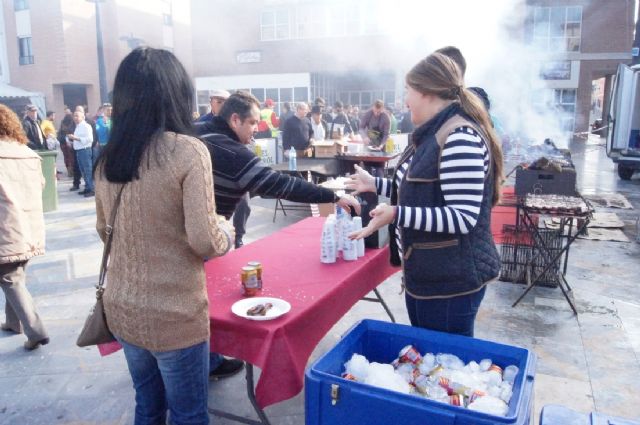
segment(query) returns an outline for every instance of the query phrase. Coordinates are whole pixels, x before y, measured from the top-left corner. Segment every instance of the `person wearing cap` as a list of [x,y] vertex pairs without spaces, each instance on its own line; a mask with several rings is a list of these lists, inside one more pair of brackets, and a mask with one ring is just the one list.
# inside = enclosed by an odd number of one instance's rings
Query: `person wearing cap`
[[321,141],[327,139],[329,135],[328,128],[328,123],[322,119],[322,113],[321,109],[318,105],[314,105],[311,109],[311,126],[313,133],[312,139],[316,141]]
[[258,133],[256,134],[256,138],[277,138],[277,130],[280,124],[280,122],[276,114],[273,110],[275,104],[272,99],[266,99],[264,104],[264,108],[260,112],[260,121],[258,125]]
[[212,91],[210,98],[210,106],[211,108],[210,112],[199,117],[195,122],[211,122],[213,119],[213,117],[218,115],[225,101],[230,95],[230,94],[227,90],[217,89]]
[[334,105],[334,109],[335,115],[330,122],[330,130],[328,134],[328,138],[334,138],[334,132],[338,132],[338,128],[342,128],[342,134],[347,135],[353,133],[353,131],[349,119],[344,111],[344,106],[341,101],[337,101]]
[[28,105],[26,109],[26,115],[23,120],[22,124],[28,140],[28,147],[34,150],[47,150],[45,142],[46,138],[40,125],[40,121],[38,118],[38,108],[34,105]]

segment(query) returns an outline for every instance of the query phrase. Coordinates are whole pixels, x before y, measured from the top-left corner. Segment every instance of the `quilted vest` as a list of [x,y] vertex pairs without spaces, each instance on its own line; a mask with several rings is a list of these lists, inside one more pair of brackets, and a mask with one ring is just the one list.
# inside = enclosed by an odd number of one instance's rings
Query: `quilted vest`
[[[445,298],[472,293],[481,289],[484,285],[498,276],[500,268],[500,258],[493,239],[490,228],[492,201],[494,190],[493,168],[491,165],[485,181],[479,216],[475,226],[467,235],[418,231],[408,228],[400,228],[401,234],[403,258],[404,285],[407,292],[418,299]],[[439,169],[442,150],[447,137],[456,127],[467,126],[474,128],[480,135],[484,134],[477,125],[458,113],[449,113],[449,117],[444,119],[442,123],[424,134],[415,138],[402,155],[398,167],[410,156],[414,155],[399,188],[392,193],[391,204],[396,205],[419,207],[432,206],[436,207],[445,205],[439,179]],[[391,248],[392,262],[399,266],[397,247],[393,242]],[[394,243],[396,238],[390,238]]]

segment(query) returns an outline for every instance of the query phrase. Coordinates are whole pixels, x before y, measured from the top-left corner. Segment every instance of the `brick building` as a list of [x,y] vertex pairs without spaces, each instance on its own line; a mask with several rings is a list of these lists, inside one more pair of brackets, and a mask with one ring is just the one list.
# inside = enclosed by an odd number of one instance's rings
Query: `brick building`
[[[96,1],[84,0],[3,0],[2,5],[4,26],[0,40],[0,67],[9,71],[6,83],[45,95],[47,109],[62,113],[64,105],[71,107],[81,104],[87,104],[91,113],[101,104],[98,68],[96,18]],[[124,56],[136,45],[142,44],[174,50],[189,72],[192,72],[191,57],[190,2],[165,0],[102,0],[99,5],[103,40],[107,89],[110,93],[118,65]]]
[[[218,88],[251,90],[260,100],[273,99],[279,107],[284,101],[302,101],[321,96],[332,102],[336,100],[366,108],[377,98],[398,106],[403,103],[404,77],[409,67],[436,45],[429,38],[430,21],[449,18],[415,10],[416,4],[408,0],[389,2],[378,0],[305,1],[297,0],[237,0],[233,2],[222,0],[192,0],[194,35],[194,73],[200,111],[206,111],[209,91]],[[567,131],[586,131],[591,107],[592,81],[605,78],[605,99],[618,63],[629,61],[633,34],[634,0],[525,0],[513,16],[522,21],[509,23],[530,51],[536,51],[543,87],[532,94],[531,103],[544,107],[552,106],[566,112],[562,124]],[[424,14],[424,34],[414,34],[398,43],[404,32],[403,23],[411,13]],[[472,38],[474,29],[467,28],[464,36]],[[454,27],[449,30],[453,33],[463,31]]]

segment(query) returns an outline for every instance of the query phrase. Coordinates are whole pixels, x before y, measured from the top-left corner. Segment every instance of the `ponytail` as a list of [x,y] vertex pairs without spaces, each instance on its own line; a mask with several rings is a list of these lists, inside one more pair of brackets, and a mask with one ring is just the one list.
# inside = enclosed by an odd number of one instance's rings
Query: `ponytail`
[[490,166],[492,167],[494,183],[494,190],[492,202],[493,207],[500,201],[501,187],[503,180],[503,155],[499,140],[491,122],[489,115],[481,99],[474,93],[468,89],[463,87],[460,91],[459,96],[461,106],[465,113],[475,122],[479,125],[484,134],[488,139],[486,142],[490,151]]

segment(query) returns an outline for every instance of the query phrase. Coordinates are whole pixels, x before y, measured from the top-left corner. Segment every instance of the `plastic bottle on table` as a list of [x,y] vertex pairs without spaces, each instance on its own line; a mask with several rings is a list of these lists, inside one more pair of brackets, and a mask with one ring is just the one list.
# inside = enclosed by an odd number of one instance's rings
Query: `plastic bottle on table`
[[330,215],[325,222],[323,226],[322,234],[321,247],[321,262],[328,264],[336,262],[337,253],[336,249],[335,232],[336,223],[335,216]]
[[[364,256],[365,252],[365,248],[364,239],[360,239],[356,241],[357,249],[357,256],[360,257]],[[362,229],[362,218],[360,217],[354,217],[352,221],[353,221],[353,229],[354,231],[358,231]]]
[[353,261],[357,260],[358,256],[357,249],[357,241],[349,239],[349,234],[353,232],[354,228],[352,220],[344,214],[344,217],[342,221],[342,227],[341,231],[342,239],[342,256],[345,261]]
[[297,169],[297,155],[296,151],[293,146],[292,146],[289,151],[289,171],[296,171]]

